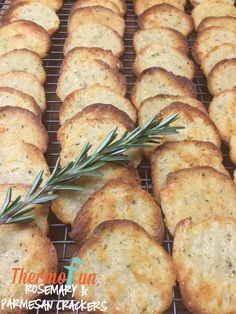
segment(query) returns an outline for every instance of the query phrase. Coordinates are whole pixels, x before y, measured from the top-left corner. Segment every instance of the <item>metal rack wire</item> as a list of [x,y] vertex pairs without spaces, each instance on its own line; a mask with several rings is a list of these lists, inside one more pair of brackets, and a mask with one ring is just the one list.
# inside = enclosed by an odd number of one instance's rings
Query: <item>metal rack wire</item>
[[[60,102],[55,93],[61,63],[63,59],[63,47],[65,39],[67,35],[67,20],[72,6],[74,2],[73,0],[64,0],[64,4],[62,9],[58,13],[61,23],[59,31],[52,36],[52,47],[49,56],[44,59],[44,64],[47,74],[47,81],[45,85],[45,89],[47,101],[47,109],[44,118],[44,122],[49,135],[49,147],[46,156],[50,168],[52,168],[59,154],[60,148],[56,138],[57,131],[59,127],[58,113]],[[52,240],[57,250],[59,258],[59,270],[62,270],[64,265],[70,260],[76,245],[68,236],[69,227],[57,220],[53,214],[50,214],[49,220],[50,222],[50,232],[49,236]],[[127,81],[128,97],[130,96],[131,89],[134,83],[135,79],[132,73],[132,65],[135,56],[132,45],[133,34],[137,29],[137,20],[133,10],[133,5],[132,0],[126,0],[128,9],[126,19],[125,49],[125,53],[122,60],[124,65],[124,72]],[[194,81],[197,87],[197,91],[198,99],[207,107],[211,99],[206,87],[206,82],[204,76],[196,65],[196,71]],[[178,288],[173,291],[173,302],[170,308],[166,313],[169,314],[185,314],[190,313],[184,308]],[[142,181],[142,185],[148,192],[152,192],[152,188],[150,172],[150,165],[145,162],[139,168]],[[232,173],[233,167],[230,162],[227,148],[223,147],[224,163],[227,169]],[[172,248],[172,240],[167,231],[165,237],[163,244],[170,255]],[[1,16],[10,4],[10,0],[0,0]],[[189,45],[191,48],[197,34],[192,34],[188,40]],[[56,310],[56,306],[50,313],[61,313],[68,314],[73,312]],[[64,298],[60,296],[56,296],[53,300],[55,305],[60,300]],[[45,313],[38,309],[35,313],[40,314]],[[187,6],[187,12],[191,12],[191,7]],[[52,296],[49,298],[52,300]]]

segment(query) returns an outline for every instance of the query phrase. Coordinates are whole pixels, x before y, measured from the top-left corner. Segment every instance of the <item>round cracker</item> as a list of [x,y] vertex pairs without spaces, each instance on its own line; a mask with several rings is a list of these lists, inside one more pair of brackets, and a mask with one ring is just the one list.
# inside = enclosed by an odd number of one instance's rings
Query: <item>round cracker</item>
[[213,219],[209,219],[197,224],[191,224],[191,220],[186,220],[181,223],[177,229],[174,241],[173,256],[174,263],[177,271],[180,288],[184,303],[190,312],[199,313],[219,313],[223,314],[234,313],[236,306],[236,278],[235,274],[236,264],[236,220],[232,218],[226,218],[221,217]]

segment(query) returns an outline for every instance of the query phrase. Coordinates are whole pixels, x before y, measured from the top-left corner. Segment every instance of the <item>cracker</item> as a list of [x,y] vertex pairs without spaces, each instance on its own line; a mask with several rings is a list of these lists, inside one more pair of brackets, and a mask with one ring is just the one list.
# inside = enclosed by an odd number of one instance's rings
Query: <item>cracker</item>
[[[96,300],[100,301],[107,300],[109,313],[116,312],[118,306],[120,312],[124,314],[131,314],[155,313],[153,312],[162,313],[168,309],[172,301],[172,289],[175,284],[175,271],[170,257],[162,247],[154,240],[138,225],[129,221],[123,220],[117,220],[104,223],[98,226],[90,239],[75,255],[83,260],[84,264],[80,265],[80,271],[87,274],[92,269],[97,275],[96,281],[105,289],[96,289],[96,285],[91,285],[85,300]],[[80,300],[82,296],[77,288],[75,295],[75,300]],[[80,279],[76,274],[73,279],[73,285]],[[137,302],[130,302],[131,299],[140,300]]]
[[220,172],[225,174],[229,176],[228,172],[223,165],[223,157],[221,151],[216,146],[209,142],[197,141],[193,141],[185,141],[167,142],[159,146],[153,154],[151,161],[151,170],[153,186],[153,193],[156,200],[160,205],[160,190],[166,186],[166,182],[168,175],[176,171],[183,169],[190,168],[198,166],[208,166],[213,168]]
[[227,314],[235,311],[236,305],[236,281],[235,277],[236,245],[236,220],[232,218],[226,218],[221,217],[213,219],[208,219],[196,225],[192,224],[190,220],[186,220],[180,224],[177,230],[174,242],[173,257],[174,263],[177,271],[180,288],[184,303],[191,312],[208,313],[216,313]]

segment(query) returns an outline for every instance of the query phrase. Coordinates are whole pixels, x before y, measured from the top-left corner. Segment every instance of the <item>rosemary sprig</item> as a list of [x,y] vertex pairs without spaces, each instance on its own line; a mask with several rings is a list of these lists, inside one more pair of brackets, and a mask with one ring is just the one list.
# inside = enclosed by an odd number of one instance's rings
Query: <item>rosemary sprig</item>
[[12,201],[12,190],[10,187],[6,194],[4,202],[1,207],[0,212],[0,224],[19,223],[24,223],[32,221],[34,217],[29,214],[34,208],[35,204],[43,204],[53,200],[58,197],[54,192],[58,190],[82,190],[82,187],[68,184],[82,176],[97,176],[101,175],[97,170],[108,162],[127,162],[129,158],[123,155],[128,150],[132,148],[137,148],[150,147],[150,144],[159,143],[163,135],[176,134],[181,127],[172,127],[169,125],[177,119],[178,113],[165,119],[156,120],[155,118],[151,119],[143,126],[137,128],[130,132],[125,132],[121,138],[117,140],[117,130],[115,129],[109,133],[92,155],[88,155],[91,147],[89,143],[85,145],[77,158],[62,168],[60,168],[60,157],[57,161],[53,171],[43,186],[41,186],[43,179],[43,170],[37,175],[30,190],[23,200],[21,195]]

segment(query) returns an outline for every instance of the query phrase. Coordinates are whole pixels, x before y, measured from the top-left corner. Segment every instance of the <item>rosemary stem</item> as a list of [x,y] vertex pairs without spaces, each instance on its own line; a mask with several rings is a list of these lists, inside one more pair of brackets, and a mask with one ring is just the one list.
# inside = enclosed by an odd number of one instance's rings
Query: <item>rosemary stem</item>
[[[10,223],[20,223],[32,221],[32,215],[29,216],[28,213],[33,210],[33,206],[47,203],[58,197],[53,192],[57,190],[81,190],[81,186],[75,186],[73,182],[83,176],[91,176],[100,174],[97,170],[108,162],[116,162],[125,163],[129,158],[123,155],[128,150],[134,148],[141,148],[149,146],[160,141],[162,135],[171,134],[176,134],[181,127],[170,127],[170,124],[177,119],[178,113],[163,120],[157,120],[154,118],[150,120],[143,126],[137,128],[130,132],[126,132],[122,137],[117,140],[117,129],[110,132],[95,151],[93,154],[89,155],[89,151],[92,147],[89,143],[85,145],[76,159],[64,167],[59,169],[60,159],[58,159],[52,173],[43,185],[43,171],[40,171],[34,181],[30,190],[23,200],[19,197],[12,201],[12,188],[8,189],[5,199],[0,209],[0,225]],[[71,185],[67,184],[72,181]]]

